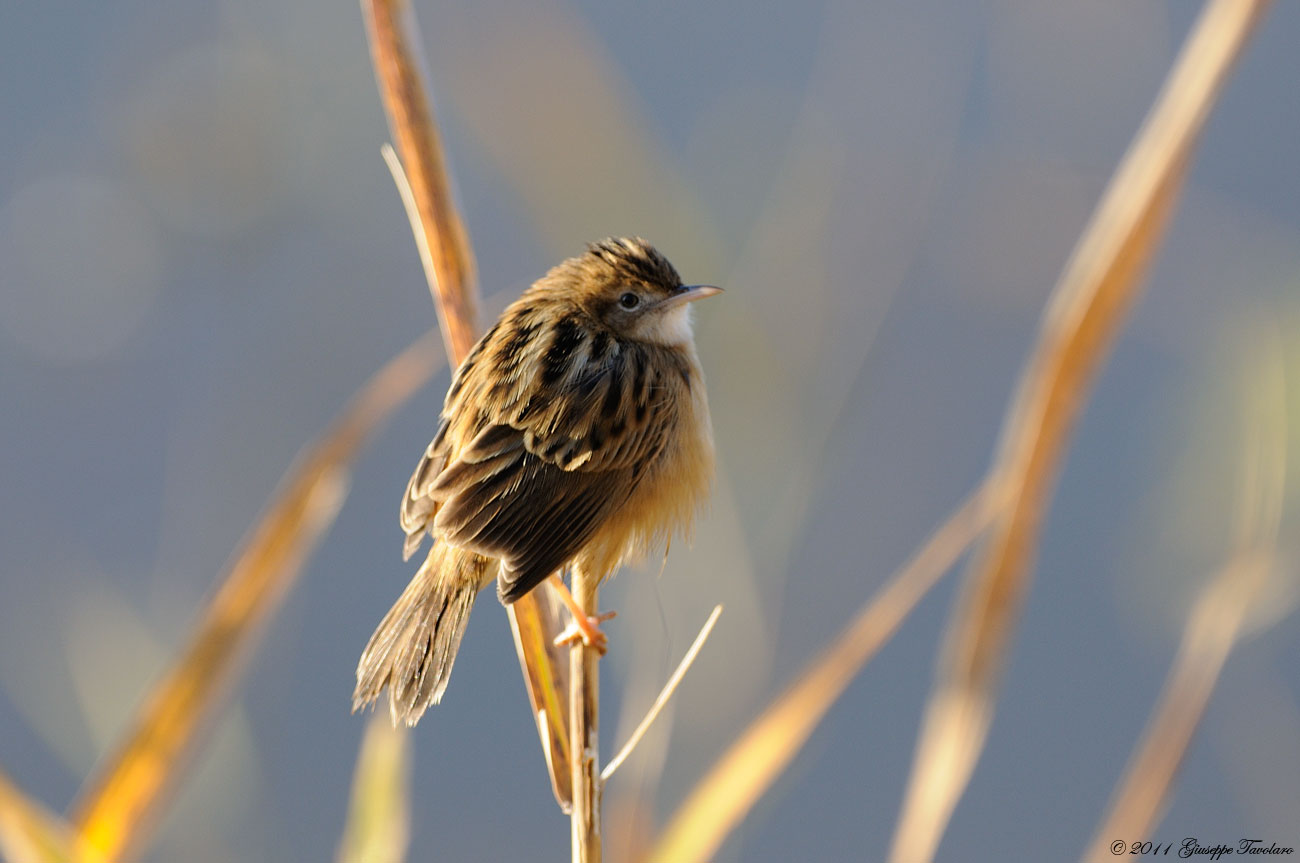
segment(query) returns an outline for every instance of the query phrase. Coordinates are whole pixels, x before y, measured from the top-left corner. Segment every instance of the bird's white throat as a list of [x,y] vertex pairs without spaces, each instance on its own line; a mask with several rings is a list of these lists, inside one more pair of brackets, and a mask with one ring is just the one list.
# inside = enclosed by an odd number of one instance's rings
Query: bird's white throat
[[692,342],[693,334],[691,308],[690,304],[683,304],[669,309],[666,313],[657,315],[655,320],[651,323],[646,334],[648,340],[671,346],[684,345]]

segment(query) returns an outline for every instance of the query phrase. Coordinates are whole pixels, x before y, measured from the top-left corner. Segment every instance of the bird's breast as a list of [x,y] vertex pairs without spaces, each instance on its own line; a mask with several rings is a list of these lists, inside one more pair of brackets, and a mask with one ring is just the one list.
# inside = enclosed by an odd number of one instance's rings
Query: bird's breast
[[590,571],[607,575],[624,563],[633,562],[662,547],[675,534],[689,539],[695,515],[706,501],[714,472],[714,449],[711,424],[702,377],[696,364],[692,362],[691,374],[681,382],[681,390],[673,395],[674,409],[663,418],[662,446],[640,472],[624,505],[618,507],[593,540],[586,561],[579,562]]

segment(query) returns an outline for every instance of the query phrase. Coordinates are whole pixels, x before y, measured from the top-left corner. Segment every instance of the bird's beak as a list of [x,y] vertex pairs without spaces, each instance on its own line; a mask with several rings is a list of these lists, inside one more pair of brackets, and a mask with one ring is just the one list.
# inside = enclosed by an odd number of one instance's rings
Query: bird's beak
[[666,299],[661,301],[660,307],[665,309],[674,307],[718,294],[722,292],[722,288],[710,285],[691,285],[681,287],[678,292]]

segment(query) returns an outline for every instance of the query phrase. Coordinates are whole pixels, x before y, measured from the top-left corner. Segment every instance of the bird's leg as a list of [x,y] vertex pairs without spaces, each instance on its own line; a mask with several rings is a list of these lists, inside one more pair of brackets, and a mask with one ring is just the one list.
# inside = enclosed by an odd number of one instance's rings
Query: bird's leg
[[549,578],[550,585],[570,612],[572,619],[570,623],[553,642],[557,646],[571,644],[580,639],[586,645],[593,648],[603,655],[607,649],[607,637],[599,628],[600,623],[615,617],[617,612],[609,611],[592,616],[587,615],[573,596],[558,574],[552,574]]

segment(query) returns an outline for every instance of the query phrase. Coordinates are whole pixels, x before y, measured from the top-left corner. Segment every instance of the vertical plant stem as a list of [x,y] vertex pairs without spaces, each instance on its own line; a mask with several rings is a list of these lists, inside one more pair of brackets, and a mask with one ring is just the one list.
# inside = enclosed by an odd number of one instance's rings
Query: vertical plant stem
[[[570,654],[570,769],[572,781],[573,804],[571,816],[572,863],[601,863],[601,807],[603,784],[600,776],[598,737],[599,693],[598,668],[599,652],[579,639],[574,642]],[[587,617],[594,617],[597,613],[598,578],[574,567],[571,593]]]
[[455,205],[438,131],[423,81],[413,38],[419,36],[410,6],[402,0],[363,0],[362,7],[370,39],[373,63],[395,142],[420,219],[417,239],[421,241],[441,329],[454,364],[458,364],[477,340],[474,262],[466,230]]
[[[397,156],[385,155],[407,211],[451,363],[457,367],[471,349],[478,335],[474,258],[467,231],[456,206],[435,119],[422,74],[419,31],[407,0],[361,0],[378,87],[388,116]],[[561,627],[559,612],[554,603],[542,604],[535,590],[507,608],[526,686],[538,725],[557,803],[569,813],[567,718],[562,714],[567,680],[562,650],[552,644]]]

